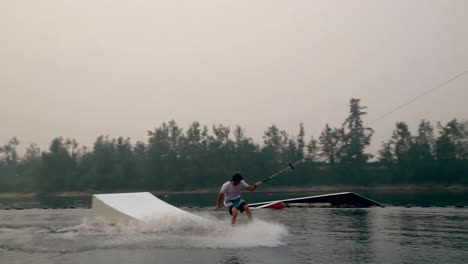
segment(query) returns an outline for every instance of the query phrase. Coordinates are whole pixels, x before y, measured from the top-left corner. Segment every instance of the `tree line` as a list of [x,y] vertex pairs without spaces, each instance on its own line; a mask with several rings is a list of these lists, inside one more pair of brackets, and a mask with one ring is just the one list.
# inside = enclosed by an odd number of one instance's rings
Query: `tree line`
[[274,125],[266,128],[261,145],[246,136],[244,128],[237,126],[233,129],[221,124],[209,127],[193,121],[185,131],[174,120],[163,123],[148,133],[148,142],[133,142],[128,138],[99,135],[91,148],[81,145],[74,139],[59,137],[52,139],[48,150],[40,150],[35,143],[28,146],[24,154],[20,157],[17,150],[19,143],[18,138],[13,138],[0,148],[0,192],[33,192],[46,193],[51,192],[92,190],[96,191],[157,190],[187,190],[218,187],[236,171],[241,172],[252,183],[271,175],[294,161],[305,160],[294,172],[268,182],[272,186],[296,186],[345,184],[371,185],[386,184],[468,184],[468,124],[453,119],[446,124],[438,124],[434,127],[429,121],[423,120],[419,123],[417,133],[413,135],[405,122],[398,122],[390,139],[383,143],[376,158],[365,150],[370,146],[374,130],[363,123],[363,117],[367,114],[359,99],[350,99],[349,114],[341,126],[333,127],[327,124],[318,138],[306,138],[302,122],[296,135],[291,135]]

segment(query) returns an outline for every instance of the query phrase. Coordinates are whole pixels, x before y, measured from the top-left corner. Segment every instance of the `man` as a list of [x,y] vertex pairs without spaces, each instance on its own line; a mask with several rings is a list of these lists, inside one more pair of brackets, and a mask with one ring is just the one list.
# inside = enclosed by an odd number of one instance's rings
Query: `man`
[[244,200],[240,196],[240,192],[244,189],[251,191],[255,190],[257,186],[261,184],[261,182],[258,182],[254,185],[249,185],[244,181],[242,176],[238,173],[235,173],[232,177],[232,179],[223,184],[219,193],[214,211],[218,209],[224,197],[224,204],[228,209],[229,213],[232,215],[231,224],[234,225],[236,221],[239,211],[241,212],[245,211],[249,219],[252,220],[252,214],[250,209]]

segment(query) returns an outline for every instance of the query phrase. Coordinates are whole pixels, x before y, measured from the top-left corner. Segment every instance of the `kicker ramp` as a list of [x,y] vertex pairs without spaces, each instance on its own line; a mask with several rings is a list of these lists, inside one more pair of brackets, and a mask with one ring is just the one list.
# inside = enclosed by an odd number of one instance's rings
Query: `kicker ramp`
[[165,202],[148,192],[140,192],[138,193],[126,193],[104,194],[94,194],[92,197],[92,209],[95,215],[103,218],[110,222],[117,223],[117,222],[140,221],[147,222],[170,218],[184,219],[198,221],[206,219],[180,209]]
[[250,207],[255,208],[262,208],[265,206],[276,204],[280,202],[284,203],[286,207],[337,207],[362,208],[376,206],[384,206],[377,202],[352,192],[340,192],[342,193],[337,193],[303,197],[273,201],[249,204]]

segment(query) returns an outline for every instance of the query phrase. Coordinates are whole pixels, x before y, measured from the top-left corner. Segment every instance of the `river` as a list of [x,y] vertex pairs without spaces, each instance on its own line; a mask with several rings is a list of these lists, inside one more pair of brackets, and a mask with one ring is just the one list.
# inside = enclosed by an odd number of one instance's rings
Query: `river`
[[[89,197],[59,198],[48,202],[77,209],[44,209],[52,206],[43,201],[36,208],[21,210],[0,210],[0,264],[27,263],[47,264],[52,263],[98,263],[107,264],[130,263],[416,263],[465,263],[468,256],[468,209],[464,206],[466,197],[455,195],[443,204],[428,201],[427,197],[404,201],[399,204],[390,204],[385,200],[386,194],[368,197],[388,205],[384,207],[358,209],[334,208],[286,208],[282,210],[263,209],[254,211],[255,220],[249,224],[243,214],[236,228],[229,225],[229,216],[223,211],[213,212],[210,206],[213,202],[213,194],[169,194],[161,198],[191,212],[210,219],[212,224],[208,225],[174,222],[170,218],[157,223],[109,225],[94,218],[89,206]],[[276,199],[278,194],[290,197],[304,195],[304,193],[258,193],[245,197],[254,201]],[[32,201],[2,199],[3,204],[16,202],[16,207],[22,203],[32,205]],[[425,201],[421,205],[414,201]]]

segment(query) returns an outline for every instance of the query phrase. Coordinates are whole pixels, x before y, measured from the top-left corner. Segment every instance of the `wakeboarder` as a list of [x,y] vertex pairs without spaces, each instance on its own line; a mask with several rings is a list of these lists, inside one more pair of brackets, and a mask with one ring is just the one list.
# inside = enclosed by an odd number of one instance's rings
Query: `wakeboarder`
[[240,197],[240,192],[245,189],[249,191],[253,191],[263,182],[258,182],[254,185],[250,185],[245,182],[241,174],[235,173],[230,181],[225,182],[222,186],[220,191],[218,195],[216,205],[214,210],[218,210],[224,197],[224,206],[227,207],[229,212],[232,217],[231,220],[231,224],[235,225],[239,210],[241,213],[245,211],[250,221],[253,219],[252,213],[249,207],[245,201]]

